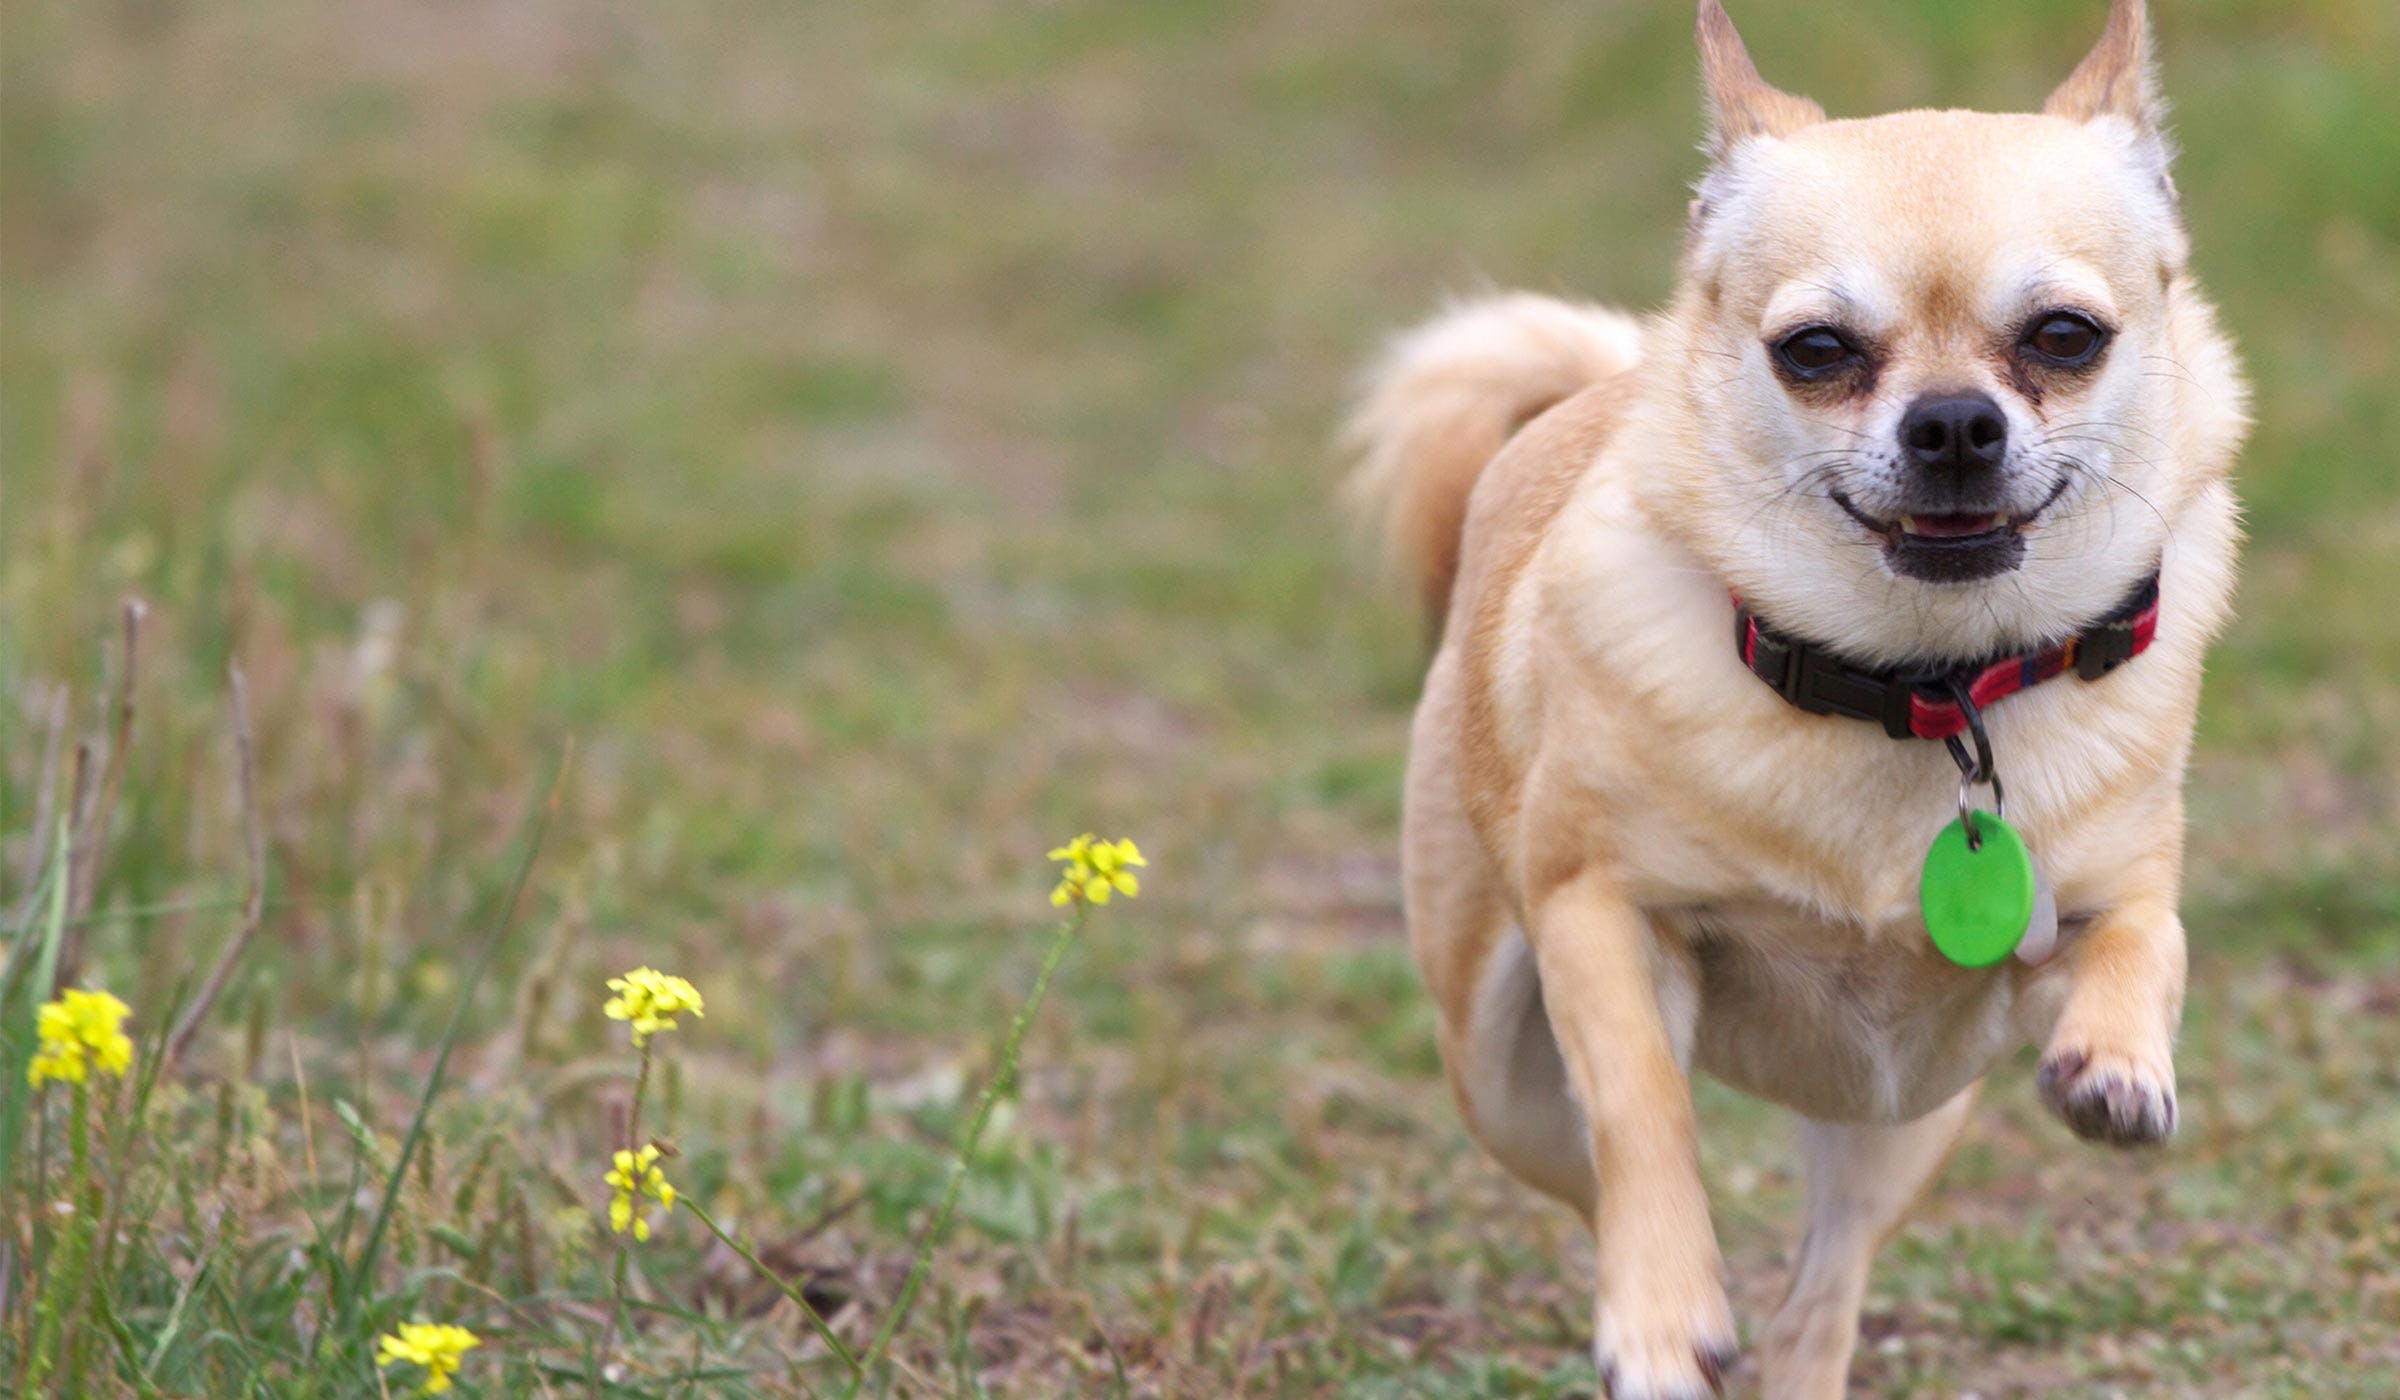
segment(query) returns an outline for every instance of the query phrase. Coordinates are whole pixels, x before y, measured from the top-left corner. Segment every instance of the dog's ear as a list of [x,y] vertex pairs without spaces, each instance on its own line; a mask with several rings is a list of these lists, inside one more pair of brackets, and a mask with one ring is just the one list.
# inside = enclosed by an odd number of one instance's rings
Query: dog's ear
[[2044,113],[2086,122],[2112,116],[2124,118],[2146,135],[2160,132],[2165,113],[2157,85],[2144,0],[2113,0],[2106,26],[2097,44],[2045,103]]
[[1712,159],[1721,160],[1739,142],[1757,136],[1784,137],[1826,118],[1816,102],[1777,90],[1763,80],[1720,0],[1699,0],[1696,31],[1711,121],[1707,149]]

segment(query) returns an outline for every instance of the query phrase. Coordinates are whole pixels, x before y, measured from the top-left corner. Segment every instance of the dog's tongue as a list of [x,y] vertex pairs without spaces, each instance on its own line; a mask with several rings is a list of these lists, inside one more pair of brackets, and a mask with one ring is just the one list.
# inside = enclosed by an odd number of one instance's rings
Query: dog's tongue
[[1988,514],[1934,514],[1909,517],[1903,524],[1907,532],[1933,538],[1962,537],[1988,532],[1998,524],[1998,517]]

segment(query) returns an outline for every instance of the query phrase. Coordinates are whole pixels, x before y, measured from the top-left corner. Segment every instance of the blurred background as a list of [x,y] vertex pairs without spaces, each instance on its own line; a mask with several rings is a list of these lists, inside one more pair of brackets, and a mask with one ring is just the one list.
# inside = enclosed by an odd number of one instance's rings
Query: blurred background
[[[686,1188],[712,1193],[858,1327],[880,1312],[945,1163],[943,1143],[1041,956],[1045,849],[1079,829],[1137,838],[1153,862],[1142,901],[1100,920],[1071,956],[910,1342],[925,1393],[1586,1395],[1587,1246],[1474,1152],[1455,1123],[1399,925],[1395,838],[1419,632],[1332,504],[1332,432],[1361,359],[1448,294],[1506,285],[1654,306],[1667,293],[1700,127],[1685,0],[638,4],[541,0],[14,0],[0,32],[0,913],[33,888],[53,734],[106,736],[124,600],[146,602],[122,791],[83,928],[86,966],[138,1006],[167,1006],[223,941],[244,877],[225,669],[245,669],[272,877],[266,926],[186,1066],[196,1092],[232,1078],[260,1153],[280,1158],[335,1096],[395,1132],[478,943],[508,836],[562,750],[574,753],[521,919],[472,1001],[461,1061],[486,1093],[451,1129],[512,1160],[589,1154],[606,1134],[598,979],[642,960],[690,976],[710,998],[677,1107]],[[2010,1068],[1942,1194],[1888,1254],[1869,1308],[1861,1394],[2387,1396],[2400,1379],[2400,491],[2400,6],[2389,0],[2162,0],[2154,7],[2199,269],[2254,373],[2258,426],[2240,474],[2252,531],[2238,628],[2216,655],[2192,785],[2184,1137],[2133,1159],[2073,1147]],[[2034,108],[2099,33],[2102,0],[1748,0],[1735,15],[1768,77],[1845,117],[1918,104]],[[1706,1089],[1711,1178],[1747,1324],[1773,1303],[1792,1249],[1798,1183],[1777,1116]],[[697,1239],[661,1242],[639,1281],[733,1359],[786,1337]],[[464,1292],[511,1341],[481,1383],[509,1394],[546,1348],[576,1355],[574,1311]],[[595,1266],[563,1225],[493,1290],[571,1296]],[[233,1202],[273,1239],[317,1184],[293,1166]]]

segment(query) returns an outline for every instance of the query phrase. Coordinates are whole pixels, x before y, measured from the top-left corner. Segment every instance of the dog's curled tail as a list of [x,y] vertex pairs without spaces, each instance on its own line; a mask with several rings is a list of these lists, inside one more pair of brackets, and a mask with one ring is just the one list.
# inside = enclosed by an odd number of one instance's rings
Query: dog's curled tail
[[1354,504],[1381,524],[1391,554],[1413,578],[1430,621],[1439,628],[1457,570],[1468,500],[1481,471],[1519,427],[1574,393],[1632,367],[1641,353],[1639,325],[1629,316],[1607,308],[1521,293],[1465,301],[1397,339],[1370,371],[1343,438],[1358,460],[1348,488]]

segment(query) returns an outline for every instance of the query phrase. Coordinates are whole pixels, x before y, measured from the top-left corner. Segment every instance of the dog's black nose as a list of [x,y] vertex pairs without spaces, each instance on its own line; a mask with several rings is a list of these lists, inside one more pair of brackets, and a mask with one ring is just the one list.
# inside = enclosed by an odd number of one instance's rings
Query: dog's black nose
[[1928,471],[1966,473],[1995,467],[2005,455],[2008,422],[1998,404],[1987,394],[1980,392],[1922,397],[1909,407],[1898,430],[1905,459],[1912,465]]

